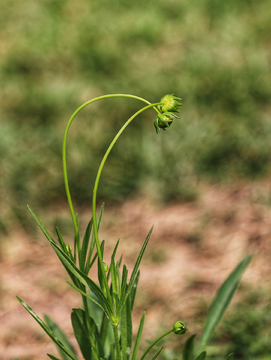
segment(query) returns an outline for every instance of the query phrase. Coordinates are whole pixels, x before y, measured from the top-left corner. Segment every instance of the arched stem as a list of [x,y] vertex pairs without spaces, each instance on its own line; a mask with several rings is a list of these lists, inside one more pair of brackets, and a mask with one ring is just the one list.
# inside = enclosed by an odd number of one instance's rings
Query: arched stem
[[[106,288],[106,292],[109,299],[111,298],[109,287],[106,278],[106,274],[103,265],[103,260],[98,237],[98,232],[96,214],[96,202],[98,186],[101,174],[105,163],[110,152],[122,133],[131,122],[136,117],[144,111],[148,109],[156,106],[161,103],[154,104],[150,104],[147,106],[142,108],[129,118],[121,128],[112,141],[107,150],[100,164],[95,181],[93,193],[92,203],[92,207],[93,227],[96,245],[100,265],[103,275],[104,281]],[[115,320],[118,321],[118,319]]]
[[[69,120],[65,130],[63,141],[62,156],[64,181],[66,194],[70,210],[74,228],[75,233],[74,250],[74,256],[76,259],[76,246],[80,254],[80,248],[81,248],[79,236],[79,231],[77,222],[73,206],[69,187],[67,171],[67,139],[69,130],[72,123],[76,115],[84,108],[92,103],[96,102],[96,101],[108,98],[121,97],[131,98],[139,100],[149,105],[152,104],[143,98],[136,96],[128,94],[109,94],[105,95],[91,99],[80,106],[72,115]],[[159,112],[155,107],[155,109],[159,114]]]

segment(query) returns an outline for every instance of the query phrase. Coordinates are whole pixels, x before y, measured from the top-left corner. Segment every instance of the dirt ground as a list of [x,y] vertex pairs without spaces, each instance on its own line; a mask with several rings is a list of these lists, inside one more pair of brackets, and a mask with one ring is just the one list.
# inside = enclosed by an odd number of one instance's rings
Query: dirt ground
[[[271,228],[271,182],[260,183],[211,186],[201,185],[199,199],[193,203],[183,204],[172,204],[164,207],[149,202],[144,199],[129,200],[119,207],[106,207],[100,233],[100,237],[106,240],[106,258],[109,263],[111,252],[117,239],[121,239],[118,254],[124,254],[124,261],[130,269],[151,226],[154,225],[154,231],[142,262],[140,283],[136,301],[135,320],[135,332],[141,312],[146,310],[145,330],[143,336],[147,338],[160,333],[159,328],[171,326],[176,320],[184,320],[191,332],[200,332],[200,326],[197,322],[198,308],[209,304],[217,289],[229,273],[245,255],[252,254],[253,260],[243,278],[242,286],[270,286]],[[17,294],[40,316],[46,313],[62,326],[74,344],[70,319],[71,308],[80,307],[81,301],[80,296],[65,282],[68,278],[61,264],[43,235],[35,239],[29,237],[19,230],[2,240],[0,267],[1,276],[0,287],[0,360],[37,360],[48,359],[47,352],[57,356],[54,344],[16,299]],[[91,213],[87,210],[83,212],[82,220],[85,225]],[[57,214],[61,213],[62,209],[53,209]]]

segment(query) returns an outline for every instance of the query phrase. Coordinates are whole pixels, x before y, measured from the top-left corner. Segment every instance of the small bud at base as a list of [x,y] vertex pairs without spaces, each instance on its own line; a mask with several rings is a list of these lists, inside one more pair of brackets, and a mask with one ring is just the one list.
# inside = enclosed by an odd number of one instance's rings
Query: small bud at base
[[187,329],[185,324],[181,321],[177,321],[174,325],[173,327],[174,333],[180,335],[186,333],[186,331],[189,329]]

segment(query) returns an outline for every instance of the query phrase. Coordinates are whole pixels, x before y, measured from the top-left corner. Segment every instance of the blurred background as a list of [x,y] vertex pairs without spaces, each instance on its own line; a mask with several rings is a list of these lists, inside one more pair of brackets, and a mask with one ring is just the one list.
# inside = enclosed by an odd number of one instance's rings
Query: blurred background
[[[224,236],[206,231],[220,225],[228,232],[231,225],[235,235],[244,230],[246,234],[242,246],[243,252],[252,250],[258,255],[267,272],[270,259],[268,247],[271,197],[270,179],[271,169],[271,104],[271,0],[231,0],[166,0],[145,1],[115,0],[0,0],[0,120],[1,124],[0,159],[0,199],[1,269],[5,272],[18,261],[29,240],[36,247],[39,232],[25,205],[30,204],[52,229],[56,223],[61,225],[65,236],[72,230],[63,183],[61,158],[62,140],[66,123],[75,109],[84,102],[96,96],[111,93],[129,93],[144,97],[152,102],[157,102],[168,92],[182,98],[181,119],[174,121],[170,129],[157,135],[153,126],[155,112],[148,110],[130,125],[114,149],[105,168],[99,190],[99,202],[105,200],[110,210],[108,214],[110,220],[105,227],[109,231],[115,223],[123,227],[123,220],[116,220],[119,215],[125,217],[131,209],[139,209],[136,214],[131,210],[132,219],[141,221],[144,213],[139,204],[141,199],[151,205],[152,218],[174,210],[178,220],[189,212],[194,215],[185,221],[191,225],[187,231],[169,231],[178,247],[183,244],[194,251],[199,260],[210,255],[207,234],[216,241]],[[93,183],[100,160],[112,138],[128,117],[143,105],[135,100],[117,99],[99,102],[83,110],[72,125],[68,141],[68,168],[71,193],[77,208],[89,214]],[[240,352],[239,359],[271,359],[271,309],[267,287],[252,289],[248,286],[242,300],[248,308],[242,319],[238,309],[232,311],[231,317],[218,335],[215,343]],[[154,238],[153,261],[159,268],[163,262],[163,228]],[[15,235],[17,241],[26,241],[14,256],[9,248]],[[15,346],[15,336],[13,332],[2,340],[3,346]],[[3,277],[0,293],[5,299],[8,287]],[[27,268],[31,254],[30,250],[23,263]],[[188,278],[195,286],[203,281]],[[2,304],[2,315],[7,313],[7,306]],[[224,269],[232,269],[239,259]],[[268,276],[258,275],[258,279],[268,280]],[[250,221],[259,225],[250,228]],[[21,359],[33,359],[29,354]],[[195,310],[199,317],[204,311]],[[162,216],[160,224],[167,221]],[[215,259],[217,249],[212,252]],[[222,240],[220,256],[224,245]]]

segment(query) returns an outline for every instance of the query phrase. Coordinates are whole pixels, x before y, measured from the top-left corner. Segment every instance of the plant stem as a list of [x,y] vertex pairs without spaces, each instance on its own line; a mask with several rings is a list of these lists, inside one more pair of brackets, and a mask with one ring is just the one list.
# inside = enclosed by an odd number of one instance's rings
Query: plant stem
[[[75,214],[71,198],[68,180],[67,169],[67,138],[70,127],[76,115],[84,108],[90,104],[102,99],[118,97],[124,97],[136,99],[141,101],[147,104],[152,104],[143,98],[136,96],[128,94],[109,94],[98,97],[94,98],[86,102],[79,107],[77,109],[72,115],[69,120],[65,130],[63,141],[62,153],[63,171],[66,194],[69,206],[74,227],[75,234],[74,247],[74,256],[76,259],[76,247],[78,250],[78,254],[80,254],[81,244],[80,246],[79,232]],[[155,109],[159,114],[159,112],[155,107]]]
[[118,325],[113,325],[112,324],[114,337],[116,349],[116,358],[117,360],[121,360],[122,358],[120,347],[119,339],[118,334]]
[[111,303],[111,296],[109,287],[107,282],[106,275],[103,265],[103,259],[101,251],[98,237],[98,233],[96,215],[96,201],[98,186],[101,174],[105,163],[110,152],[120,136],[125,129],[131,122],[134,118],[144,111],[148,109],[156,106],[161,103],[154,103],[156,104],[151,104],[141,109],[129,118],[121,128],[112,141],[107,150],[100,164],[95,181],[93,193],[92,205],[93,227],[98,257],[106,289],[106,292],[109,300]]
[[161,339],[169,334],[175,330],[173,329],[170,330],[161,336],[150,345],[141,357],[140,360],[143,360],[147,354],[155,344],[161,340]]

